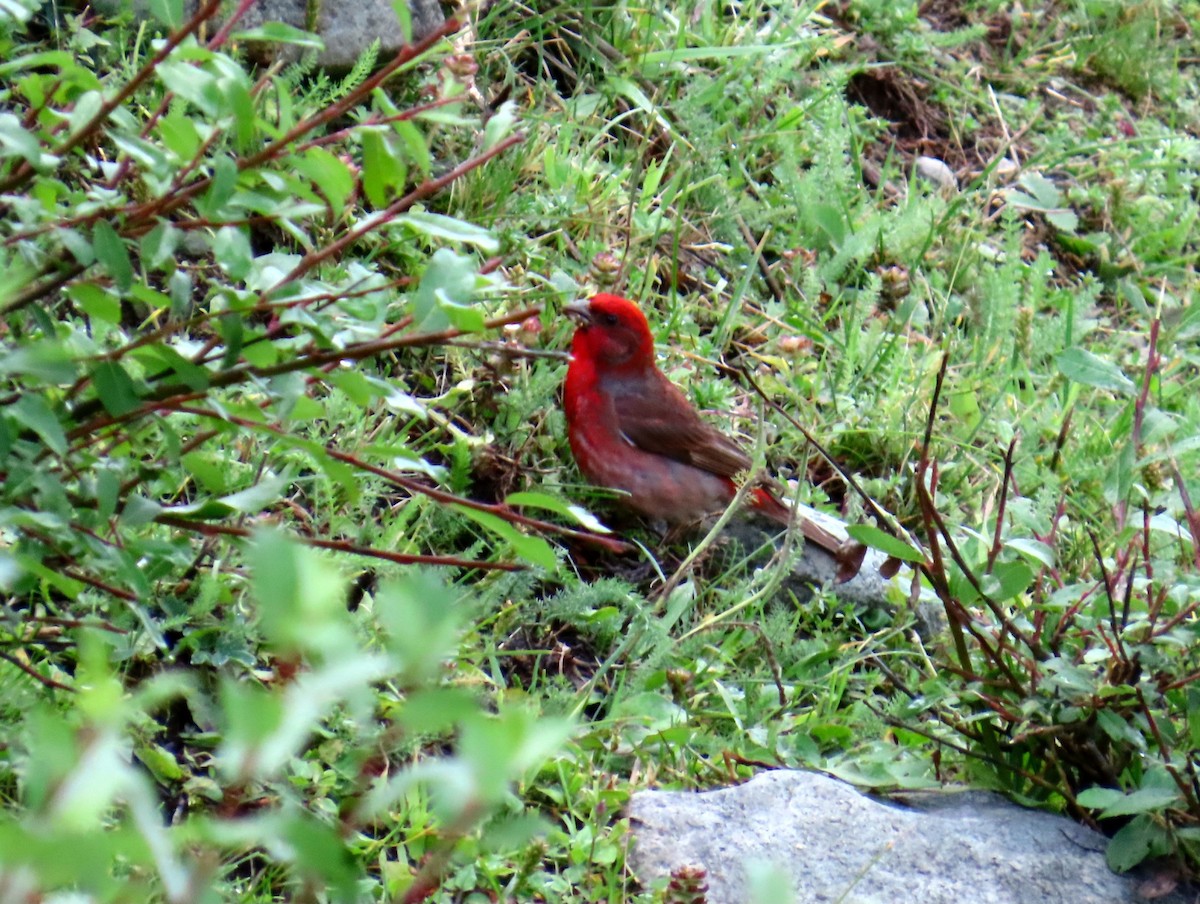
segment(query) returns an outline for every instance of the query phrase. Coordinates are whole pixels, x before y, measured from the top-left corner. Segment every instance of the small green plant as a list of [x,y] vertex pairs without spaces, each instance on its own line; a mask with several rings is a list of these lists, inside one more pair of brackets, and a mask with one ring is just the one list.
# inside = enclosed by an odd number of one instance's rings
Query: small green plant
[[[484,824],[483,844],[518,845],[541,825],[512,809],[508,788],[552,755],[566,738],[568,723],[513,706],[492,714],[445,666],[457,653],[472,606],[466,598],[426,573],[382,586],[350,613],[344,605],[344,584],[327,560],[274,532],[261,532],[251,540],[253,603],[248,612],[251,628],[261,631],[264,659],[253,676],[226,670],[213,681],[199,668],[175,667],[135,681],[119,670],[124,636],[89,627],[71,628],[66,636],[79,640],[75,697],[68,708],[48,699],[34,705],[9,752],[9,765],[20,777],[21,815],[0,820],[0,877],[29,896],[69,888],[101,900],[139,897],[182,902],[226,898],[252,899],[285,889],[291,894],[423,900],[442,883],[468,838]],[[406,763],[410,753],[453,731],[454,752]],[[165,725],[189,712],[207,741],[174,734]],[[385,827],[396,824],[435,832],[423,840],[395,838]],[[279,871],[274,879],[259,871],[269,864]],[[248,871],[236,864],[247,859],[260,865]]]
[[[1160,320],[1152,321],[1140,390],[1116,367],[1078,348],[1059,356],[1061,374],[1075,384],[1116,390],[1129,395],[1128,417],[1116,429],[1126,452],[1117,457],[1106,494],[1112,506],[1111,521],[1101,529],[1063,493],[1052,513],[1038,513],[1036,501],[1013,496],[1015,440],[1009,445],[995,519],[987,532],[957,537],[938,508],[938,464],[925,449],[915,475],[930,555],[921,568],[945,610],[954,647],[948,663],[960,680],[949,682],[930,676],[918,687],[904,688],[911,702],[890,712],[894,723],[960,748],[980,762],[970,774],[1017,798],[1065,809],[1084,821],[1125,818],[1107,850],[1110,866],[1122,873],[1150,856],[1197,863],[1196,827],[1200,822],[1196,767],[1197,676],[1190,653],[1198,642],[1200,514],[1194,507],[1171,445],[1151,451],[1145,425],[1169,415],[1149,397],[1163,366]],[[1091,550],[1091,566],[1072,579],[1065,573],[1071,536],[1083,533]],[[933,403],[935,411],[946,370],[944,361]],[[949,732],[934,729],[920,719],[933,719]]]

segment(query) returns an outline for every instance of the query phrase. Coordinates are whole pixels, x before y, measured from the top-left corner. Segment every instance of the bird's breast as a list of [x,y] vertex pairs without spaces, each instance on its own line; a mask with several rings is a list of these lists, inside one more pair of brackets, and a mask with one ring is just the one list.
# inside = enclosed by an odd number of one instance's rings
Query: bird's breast
[[592,483],[622,492],[619,502],[648,516],[674,522],[695,521],[724,508],[733,497],[736,488],[730,479],[665,456],[648,452],[636,446],[619,428],[617,416],[610,399],[598,398],[592,401],[566,395],[568,434],[573,455],[583,475]]

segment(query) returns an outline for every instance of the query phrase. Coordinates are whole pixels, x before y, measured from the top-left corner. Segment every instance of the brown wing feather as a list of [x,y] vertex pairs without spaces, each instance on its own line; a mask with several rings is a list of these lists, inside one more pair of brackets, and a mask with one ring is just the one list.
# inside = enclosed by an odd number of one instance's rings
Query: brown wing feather
[[[652,377],[620,382],[612,387],[619,428],[629,441],[642,450],[683,462],[719,475],[731,477],[751,467],[751,460],[737,443],[714,427],[703,421],[682,392],[661,373],[655,370]],[[670,420],[663,417],[666,411],[670,412]]]

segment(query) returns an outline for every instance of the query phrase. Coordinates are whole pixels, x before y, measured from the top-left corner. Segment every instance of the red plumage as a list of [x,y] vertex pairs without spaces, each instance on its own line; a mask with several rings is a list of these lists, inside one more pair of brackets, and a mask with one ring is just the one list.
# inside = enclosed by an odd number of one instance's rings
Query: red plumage
[[[568,305],[565,312],[578,319],[564,391],[570,446],[582,474],[595,484],[625,492],[620,501],[643,514],[676,523],[694,522],[724,509],[736,494],[735,476],[749,471],[752,461],[735,441],[701,419],[686,397],[655,365],[653,337],[643,314],[632,301],[602,292],[589,301]],[[837,557],[845,577],[857,572],[864,549],[858,544],[842,541],[808,519],[796,519],[805,537]],[[792,513],[767,482],[753,488],[747,500],[752,507],[784,525],[792,522]]]

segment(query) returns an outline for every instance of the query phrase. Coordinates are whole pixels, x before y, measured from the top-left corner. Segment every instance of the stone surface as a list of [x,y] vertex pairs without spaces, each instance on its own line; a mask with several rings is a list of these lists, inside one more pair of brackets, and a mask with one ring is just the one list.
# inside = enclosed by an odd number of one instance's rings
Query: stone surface
[[[883,606],[887,604],[888,598],[895,581],[882,576],[878,571],[886,560],[886,556],[874,549],[867,549],[859,574],[840,584],[835,583],[838,565],[834,557],[812,543],[806,543],[803,556],[795,571],[798,576],[823,586],[831,586],[839,597],[858,603]],[[797,505],[798,513],[803,517],[815,522],[836,537],[848,539],[845,523],[831,515],[804,505]]]
[[[870,608],[891,610],[908,604],[907,591],[912,579],[912,570],[905,565],[893,578],[886,578],[879,572],[888,557],[874,549],[868,549],[858,575],[840,584],[836,581],[838,563],[830,553],[812,543],[806,543],[782,589],[795,596],[798,602],[805,603],[813,597],[815,588],[821,588],[850,603]],[[746,550],[760,549],[780,532],[778,526],[763,527],[762,519],[732,522],[725,530],[725,536]],[[915,612],[917,629],[922,637],[934,637],[944,626],[944,615],[940,604],[922,601],[917,604]],[[847,537],[846,524],[834,516],[806,506],[800,506],[802,514],[838,537]],[[764,555],[758,564],[765,564],[770,556]]]
[[[905,793],[904,804],[868,797],[847,784],[818,773],[791,771],[764,772],[744,785],[706,793],[638,792],[628,807],[634,835],[631,863],[638,880],[647,885],[683,864],[702,865],[708,872],[708,904],[747,904],[744,869],[748,863],[767,860],[791,875],[798,903],[888,904],[905,901],[939,904],[1118,904],[1140,902],[1137,877],[1115,875],[1103,859],[1107,838],[1064,817],[1015,806],[997,795],[974,791]],[[1156,900],[1161,904],[1182,904],[1195,898],[1178,892]]]
[[922,155],[915,160],[915,170],[918,176],[946,191],[955,192],[958,188],[958,181],[956,176],[949,166],[939,159]]
[[[256,28],[267,22],[281,22],[306,30],[310,5],[318,11],[314,31],[325,41],[325,48],[318,58],[318,65],[333,69],[349,69],[375,40],[380,40],[380,60],[393,55],[406,43],[390,0],[277,0],[257,0],[237,23],[238,31]],[[414,39],[420,39],[445,22],[439,0],[408,0]],[[130,8],[138,18],[146,18],[148,0],[98,0],[93,4],[104,14]],[[185,0],[185,17],[193,16],[198,0]],[[230,4],[222,4],[223,14]],[[210,31],[219,25],[209,25]]]

